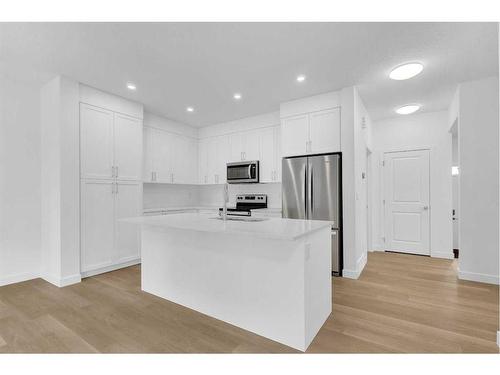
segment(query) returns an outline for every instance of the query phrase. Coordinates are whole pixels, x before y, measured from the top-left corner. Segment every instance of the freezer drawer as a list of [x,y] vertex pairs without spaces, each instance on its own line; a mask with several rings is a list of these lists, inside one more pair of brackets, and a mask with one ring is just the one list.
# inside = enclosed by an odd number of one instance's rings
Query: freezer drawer
[[340,276],[340,233],[338,229],[332,229],[331,236],[331,242],[332,270],[332,274],[336,276]]

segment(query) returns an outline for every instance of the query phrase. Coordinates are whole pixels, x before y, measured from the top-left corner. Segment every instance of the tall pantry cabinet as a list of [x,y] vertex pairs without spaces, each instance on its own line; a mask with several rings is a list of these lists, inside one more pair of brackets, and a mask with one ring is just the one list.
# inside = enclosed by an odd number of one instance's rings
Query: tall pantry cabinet
[[[100,102],[80,103],[80,140],[81,212],[81,273],[83,277],[92,275],[135,264],[140,262],[140,232],[134,225],[120,222],[119,219],[127,217],[140,216],[142,209],[142,165],[143,129],[142,112],[132,111],[130,115],[116,111],[116,102],[123,99],[110,99]],[[123,105],[117,109],[123,110]]]

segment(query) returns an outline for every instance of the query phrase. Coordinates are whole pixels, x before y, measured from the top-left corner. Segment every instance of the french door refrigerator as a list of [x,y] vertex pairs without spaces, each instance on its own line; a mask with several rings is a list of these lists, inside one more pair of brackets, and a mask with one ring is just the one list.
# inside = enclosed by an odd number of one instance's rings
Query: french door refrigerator
[[282,200],[283,218],[314,220],[325,220],[332,221],[332,275],[341,276],[342,258],[342,227],[341,176],[341,154],[326,154],[320,155],[282,158]]

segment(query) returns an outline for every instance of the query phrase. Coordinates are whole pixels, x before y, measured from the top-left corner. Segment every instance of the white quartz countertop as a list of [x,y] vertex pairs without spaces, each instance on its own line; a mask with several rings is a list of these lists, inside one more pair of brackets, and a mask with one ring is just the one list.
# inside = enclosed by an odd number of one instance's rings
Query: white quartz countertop
[[144,216],[132,218],[122,219],[120,221],[151,227],[166,228],[171,228],[201,232],[220,233],[246,235],[255,237],[293,241],[319,230],[332,225],[330,221],[288,219],[280,218],[267,218],[262,221],[235,221],[229,220],[225,221],[217,219],[215,214],[189,213],[179,213],[175,214],[158,216]]
[[218,210],[220,206],[178,206],[176,207],[164,207],[148,208],[144,208],[143,211],[144,213],[157,212],[164,211],[169,212],[174,211],[195,210]]

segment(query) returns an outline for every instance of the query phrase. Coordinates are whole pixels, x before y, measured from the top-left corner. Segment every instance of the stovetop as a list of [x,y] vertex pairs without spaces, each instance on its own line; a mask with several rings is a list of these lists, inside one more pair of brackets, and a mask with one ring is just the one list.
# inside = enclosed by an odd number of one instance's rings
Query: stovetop
[[[237,195],[236,200],[236,207],[227,208],[228,215],[243,216],[251,216],[251,210],[254,209],[267,208],[267,195],[263,194],[245,194],[243,195]],[[219,208],[219,213],[223,212],[223,208]]]

